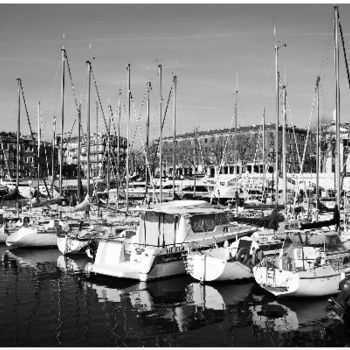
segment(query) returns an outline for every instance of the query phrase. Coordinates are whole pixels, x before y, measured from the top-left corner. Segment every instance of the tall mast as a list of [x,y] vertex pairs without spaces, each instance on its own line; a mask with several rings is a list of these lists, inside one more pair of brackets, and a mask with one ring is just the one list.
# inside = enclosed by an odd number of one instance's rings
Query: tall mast
[[317,90],[317,126],[316,145],[316,221],[318,221],[318,210],[319,190],[319,174],[320,170],[319,153],[319,114],[320,110],[319,91],[319,86],[320,78],[321,77],[317,76],[316,86]]
[[51,163],[52,168],[51,172],[52,180],[51,188],[52,194],[52,199],[54,195],[54,191],[55,173],[55,157],[56,139],[56,116],[54,116],[53,125],[53,132],[52,151],[52,165]]
[[238,167],[238,143],[237,136],[238,118],[238,111],[237,107],[238,97],[238,87],[236,87],[235,96],[234,114],[235,120],[234,119],[235,126],[234,145],[234,155],[235,153],[234,160],[235,164],[234,171],[234,175],[236,175],[236,181],[237,183]]
[[117,157],[117,208],[119,208],[119,196],[120,176],[120,131],[121,111],[121,89],[119,90],[118,101],[118,113],[117,132]]
[[159,198],[160,204],[162,201],[162,170],[163,172],[162,165],[162,104],[163,100],[162,93],[162,64],[158,65],[159,73],[159,86],[160,96],[159,109],[160,129],[159,149],[159,170],[160,174],[159,193]]
[[17,201],[18,199],[19,177],[20,166],[19,166],[20,146],[20,108],[21,104],[20,95],[21,90],[20,89],[21,79],[19,78],[17,78],[18,88],[18,106],[17,125],[17,145],[16,164],[16,185]]
[[38,134],[37,138],[38,136],[37,154],[38,158],[37,171],[37,176],[38,184],[37,189],[39,194],[39,188],[40,170],[40,149],[41,137],[40,120],[40,101],[38,101],[37,120]]
[[129,125],[130,121],[131,105],[131,92],[130,71],[130,64],[128,64],[127,67],[127,81],[128,101],[128,106],[127,127],[127,139],[126,160],[126,212],[128,212],[129,202],[129,155],[130,151],[129,146],[130,146],[129,139]]
[[286,139],[286,113],[287,115],[286,108],[286,98],[287,94],[286,87],[285,84],[282,88],[283,98],[283,115],[282,136],[282,154],[283,174],[283,201],[285,208],[287,204],[287,169],[286,154],[287,150]]
[[87,191],[88,197],[90,194],[90,107],[91,87],[91,63],[90,61],[86,61],[87,67]]
[[107,206],[109,203],[109,199],[110,181],[110,143],[111,119],[112,109],[111,105],[109,106],[110,110],[108,126],[108,147],[107,152],[108,150],[107,157],[107,180],[106,178],[107,186],[107,195],[108,193],[107,200]]
[[63,147],[64,127],[64,103],[65,83],[65,50],[63,46],[61,50],[62,58],[62,63],[61,84],[61,128],[60,149],[60,158],[59,179],[59,193],[61,197],[62,195],[62,187],[63,173],[62,175],[63,167]]
[[276,82],[275,86],[276,94],[276,124],[275,147],[275,155],[276,153],[275,161],[276,181],[275,179],[276,193],[276,205],[278,205],[279,183],[279,84],[280,78],[278,68],[278,50],[282,47],[286,47],[286,44],[278,45],[278,43],[276,40],[276,30],[274,26],[275,47],[274,45],[275,57],[275,76]]
[[[175,198],[175,178],[176,170],[175,172],[176,167],[176,163],[175,165],[176,159],[176,112],[177,92],[177,76],[174,76],[173,79],[174,86],[173,105],[173,198]],[[196,176],[196,169],[195,171],[195,178]]]
[[95,101],[96,109],[96,134],[98,134],[98,122],[99,110],[98,101]]
[[338,210],[340,210],[340,200],[341,196],[340,185],[340,97],[339,74],[339,54],[338,37],[339,17],[338,10],[338,6],[334,6],[334,36],[335,44],[334,48],[335,52],[334,59],[335,57],[335,67],[336,87],[335,85],[336,91],[336,149],[335,162],[336,184],[336,189]]
[[79,104],[78,119],[78,137],[77,164],[77,200],[79,204],[81,200],[81,186],[80,188],[81,180],[81,158],[80,160],[81,154],[81,149],[80,151],[81,145],[81,103]]
[[150,120],[150,95],[151,87],[151,83],[150,80],[147,84],[147,112],[146,131],[146,150],[145,169],[145,187],[146,185],[145,191],[147,196],[148,190],[149,178],[148,174],[149,168],[148,160],[149,154],[149,140]]
[[263,114],[263,122],[262,133],[263,131],[262,139],[263,147],[262,151],[263,165],[263,192],[265,195],[265,188],[266,172],[265,155],[265,109],[264,107]]

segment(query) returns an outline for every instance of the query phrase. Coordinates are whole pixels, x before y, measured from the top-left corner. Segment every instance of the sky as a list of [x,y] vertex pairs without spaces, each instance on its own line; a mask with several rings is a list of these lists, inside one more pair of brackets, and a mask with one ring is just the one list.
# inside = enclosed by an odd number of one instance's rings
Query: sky
[[[121,135],[126,136],[127,77],[126,66],[130,63],[133,106],[130,121],[130,138],[137,145],[145,138],[146,110],[144,100],[147,81],[151,81],[151,138],[159,136],[159,88],[158,63],[163,66],[163,112],[166,106],[173,74],[178,77],[176,110],[177,122],[177,133],[191,132],[196,128],[203,130],[233,127],[234,93],[238,89],[238,125],[261,124],[264,108],[267,122],[276,122],[274,47],[274,25],[276,29],[276,40],[288,45],[279,49],[279,68],[282,82],[287,88],[287,123],[306,128],[315,122],[316,112],[313,107],[316,76],[321,75],[320,103],[321,117],[327,119],[332,118],[335,102],[333,31],[333,6],[329,4],[117,4],[0,4],[0,130],[16,132],[18,103],[16,78],[22,78],[26,101],[33,130],[37,128],[37,105],[40,100],[40,123],[44,138],[51,139],[53,130],[53,115],[57,116],[57,132],[61,132],[60,123],[61,46],[66,47],[75,93],[82,106],[83,127],[86,131],[87,106],[86,101],[86,60],[92,59],[94,72],[105,116],[109,116],[108,103],[116,114],[118,90],[122,89]],[[350,94],[342,51],[340,51],[341,103],[341,122],[347,122],[350,103]],[[65,132],[70,131],[77,114],[74,105],[72,85],[67,73],[65,96]],[[350,48],[350,4],[339,5],[340,18],[345,36],[345,46]],[[166,117],[163,135],[172,136],[173,103],[171,99]],[[92,83],[91,130],[96,131],[96,115],[95,111],[96,89]],[[28,124],[22,102],[21,113],[21,132],[28,133]],[[104,132],[105,126],[101,112],[98,119],[98,129]],[[73,134],[78,133],[75,126]]]

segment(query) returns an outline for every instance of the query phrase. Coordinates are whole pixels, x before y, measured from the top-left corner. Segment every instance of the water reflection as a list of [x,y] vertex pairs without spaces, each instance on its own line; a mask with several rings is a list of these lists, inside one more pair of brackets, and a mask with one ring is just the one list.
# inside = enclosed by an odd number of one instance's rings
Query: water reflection
[[228,306],[237,304],[248,298],[252,291],[254,283],[234,284],[219,284],[215,286],[209,285],[203,285],[199,282],[195,282],[188,285],[187,290],[187,301],[191,302],[197,306],[206,309],[221,310],[225,310]]
[[83,272],[86,264],[91,261],[91,259],[85,255],[67,256],[60,254],[57,259],[57,267],[59,268],[63,271],[73,273],[79,273]]
[[[86,256],[66,257],[60,254],[58,250],[29,250],[19,249],[7,252],[5,246],[0,246],[0,343],[4,346],[143,346],[314,346],[343,346],[349,344],[349,333],[346,325],[329,319],[325,308],[327,299],[309,300],[274,301],[271,297],[255,287],[254,282],[202,285],[188,277],[165,280],[149,283],[84,275],[84,267],[89,260]],[[261,313],[264,304],[278,305],[282,310],[282,316]]]
[[344,324],[339,320],[329,318],[327,310],[327,299],[322,298],[313,300],[305,299],[276,301],[260,305],[255,305],[251,306],[253,326],[255,336],[261,340],[269,339],[273,345],[280,346],[335,346],[334,339],[329,338],[331,333],[339,333],[344,331]]

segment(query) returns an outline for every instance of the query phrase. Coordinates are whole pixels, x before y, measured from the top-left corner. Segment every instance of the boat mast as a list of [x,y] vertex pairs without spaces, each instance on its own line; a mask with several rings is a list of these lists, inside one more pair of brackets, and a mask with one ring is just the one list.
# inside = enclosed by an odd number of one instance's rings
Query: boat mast
[[320,110],[319,97],[319,86],[320,78],[321,77],[317,76],[316,86],[317,90],[317,125],[316,144],[316,221],[318,221],[318,211],[319,191],[319,174],[320,170],[319,155],[319,114]]
[[64,126],[64,103],[65,83],[65,50],[63,46],[61,50],[62,58],[62,62],[61,83],[61,128],[60,149],[60,158],[59,179],[59,193],[61,197],[62,195],[62,187],[63,173],[62,175],[63,169],[63,146]]
[[263,147],[262,151],[263,165],[263,193],[265,196],[265,187],[266,173],[265,156],[265,109],[264,107],[263,114],[263,122],[262,133],[263,131],[262,139]]
[[335,43],[334,47],[335,55],[334,53],[335,65],[335,73],[336,83],[335,87],[336,91],[335,95],[336,99],[336,148],[335,161],[336,183],[336,190],[338,210],[340,210],[340,200],[341,196],[340,185],[340,97],[339,74],[339,52],[338,37],[339,17],[338,10],[338,6],[334,6],[334,37]]
[[121,89],[119,90],[118,101],[118,114],[117,133],[118,133],[117,138],[117,183],[117,210],[119,207],[119,196],[120,176],[120,168],[119,170],[120,164],[120,131],[121,111]]
[[[176,109],[177,89],[177,76],[174,76],[173,79],[174,86],[173,105],[173,199],[175,199],[175,176],[176,172],[175,170],[176,166],[175,162],[176,162],[176,116]],[[196,169],[195,171],[195,178],[196,176]]]
[[[236,190],[238,194],[238,192],[238,168],[238,142],[237,137],[238,117],[238,111],[237,107],[238,97],[238,77],[237,79],[235,95],[235,165],[234,172],[236,183]],[[236,209],[238,208],[236,202]],[[237,197],[236,200],[237,202]]]
[[127,67],[127,81],[128,101],[128,106],[127,127],[127,139],[126,160],[126,212],[128,212],[129,204],[129,150],[130,152],[129,147],[130,146],[129,139],[129,127],[131,108],[131,92],[130,71],[130,64],[128,64]]
[[287,150],[286,139],[286,113],[287,115],[286,108],[286,98],[287,94],[286,87],[285,84],[282,88],[283,100],[283,115],[282,136],[282,154],[283,174],[283,202],[286,209],[287,201],[287,169],[286,154]]
[[274,26],[275,47],[274,45],[275,57],[275,76],[276,80],[275,84],[276,96],[276,124],[275,147],[275,164],[276,178],[275,182],[276,190],[276,206],[278,206],[279,182],[279,84],[280,78],[278,68],[278,50],[282,47],[286,47],[286,44],[278,45],[278,43],[276,40],[276,29]]
[[145,171],[145,195],[147,198],[148,190],[149,178],[148,174],[149,166],[148,162],[149,152],[149,139],[150,119],[150,94],[151,88],[151,84],[150,80],[147,84],[147,106],[146,104],[147,109],[147,113],[146,130],[146,144]]
[[160,96],[159,109],[160,129],[159,149],[159,175],[160,179],[159,186],[159,200],[161,204],[162,202],[162,104],[163,100],[162,93],[162,65],[160,64],[158,65],[159,73],[159,86]]
[[20,87],[21,83],[21,79],[19,78],[17,78],[18,88],[18,106],[17,125],[17,145],[16,164],[16,197],[17,203],[16,203],[18,206],[18,200],[19,182],[19,165],[20,145],[20,107],[21,103],[20,96],[21,91]]
[[87,67],[87,195],[90,196],[90,107],[91,87],[91,63],[90,61],[86,61]]
[[197,128],[195,128],[194,131],[195,138],[194,141],[194,178],[193,195],[195,199],[196,193],[196,185],[197,169],[196,171],[197,163],[197,145],[198,141]]
[[96,134],[98,134],[98,117],[99,113],[98,115],[99,110],[98,101],[95,101],[96,109]]
[[55,161],[55,156],[56,138],[56,116],[54,116],[53,125],[53,132],[52,151],[52,171],[51,169],[52,181],[51,187],[52,195],[52,199],[54,196],[54,191],[55,173],[55,165],[54,167]]
[[235,122],[234,120],[235,126],[235,130],[234,149],[235,154],[234,161],[235,161],[234,174],[236,178],[236,183],[237,185],[238,166],[238,142],[237,137],[238,117],[238,111],[237,107],[238,99],[238,77],[236,77],[236,90],[234,94],[235,94],[235,103],[234,110]]
[[37,182],[38,180],[37,190],[39,195],[39,188],[40,170],[40,148],[41,138],[40,121],[40,101],[38,101],[37,119],[38,127],[38,137],[37,135],[38,141],[37,139],[38,143],[37,147],[38,151],[37,154],[38,158],[37,171]]
[[78,137],[77,164],[77,202],[80,203],[81,199],[81,190],[80,186],[81,182],[81,162],[80,158],[81,152],[80,148],[81,142],[81,103],[79,104],[78,119]]
[[107,166],[107,180],[106,178],[107,186],[107,207],[109,204],[109,199],[110,181],[110,142],[111,120],[112,108],[110,104],[110,110],[108,128],[108,141]]

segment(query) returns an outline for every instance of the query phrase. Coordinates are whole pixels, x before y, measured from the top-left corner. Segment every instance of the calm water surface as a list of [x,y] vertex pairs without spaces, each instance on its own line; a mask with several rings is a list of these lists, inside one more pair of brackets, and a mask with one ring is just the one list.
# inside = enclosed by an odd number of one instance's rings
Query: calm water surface
[[[238,283],[228,283],[204,287],[187,277],[166,280],[147,284],[106,278],[85,276],[82,270],[88,258],[66,258],[55,249],[41,250],[15,250],[9,253],[4,245],[0,247],[0,346],[153,346],[248,346],[253,347],[266,346],[350,346],[350,325],[337,320],[330,319],[326,313],[327,298],[312,300],[296,300],[278,301],[263,291],[252,282]],[[261,307],[267,303],[280,304],[284,315],[267,318],[260,313]]]

